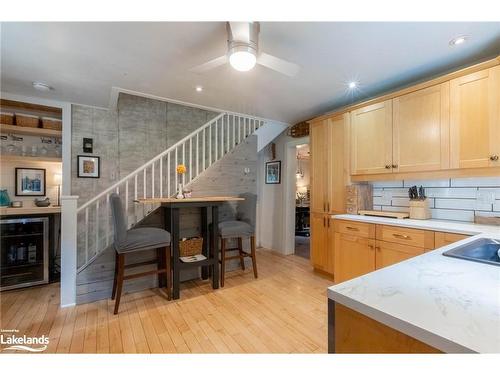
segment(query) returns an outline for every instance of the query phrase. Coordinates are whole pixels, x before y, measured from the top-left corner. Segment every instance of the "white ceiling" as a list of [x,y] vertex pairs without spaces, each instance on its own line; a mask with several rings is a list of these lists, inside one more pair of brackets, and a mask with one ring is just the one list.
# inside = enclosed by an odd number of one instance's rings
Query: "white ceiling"
[[[1,83],[3,91],[18,94],[43,97],[108,108],[110,100],[110,89],[114,86],[201,105],[214,107],[294,123],[343,105],[476,61],[500,54],[500,23],[289,23],[263,22],[261,26],[260,47],[263,51],[299,64],[302,69],[296,77],[290,78],[260,66],[247,73],[236,72],[227,65],[200,75],[190,72],[189,68],[224,54],[226,47],[225,23],[172,23],[108,23],[2,23],[1,38]],[[31,81],[42,81],[54,87],[54,91],[43,94],[32,89]],[[452,38],[464,34],[470,36],[470,41],[458,47],[450,47],[448,43]],[[353,94],[347,92],[345,83],[354,79],[360,82],[360,90]],[[203,93],[197,93],[194,89],[198,84],[204,87]]]

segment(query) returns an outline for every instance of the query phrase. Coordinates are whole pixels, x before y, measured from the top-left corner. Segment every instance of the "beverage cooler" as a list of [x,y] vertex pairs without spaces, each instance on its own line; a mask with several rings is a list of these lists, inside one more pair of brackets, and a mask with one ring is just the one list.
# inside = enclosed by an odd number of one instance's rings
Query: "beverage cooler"
[[6,290],[49,283],[49,219],[46,217],[37,217],[35,218],[27,218],[5,219],[0,221],[0,268],[0,290]]

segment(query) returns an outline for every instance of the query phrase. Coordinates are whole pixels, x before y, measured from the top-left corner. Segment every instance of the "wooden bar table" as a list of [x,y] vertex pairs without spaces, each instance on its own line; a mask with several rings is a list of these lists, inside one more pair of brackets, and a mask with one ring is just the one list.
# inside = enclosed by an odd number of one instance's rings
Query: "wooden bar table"
[[[217,290],[219,286],[219,267],[218,224],[218,207],[225,202],[232,201],[240,201],[245,199],[240,197],[218,196],[216,197],[197,197],[180,199],[174,198],[146,198],[138,199],[137,202],[145,204],[160,204],[164,208],[165,220],[165,229],[169,231],[171,235],[172,266],[173,278],[173,299],[178,299],[180,295],[180,270],[196,267],[202,267],[202,279],[207,279],[211,269],[212,283],[212,287]],[[179,252],[180,230],[179,216],[180,209],[194,207],[200,208],[201,216],[201,230],[203,238],[203,248],[202,253],[207,259],[198,262],[186,263],[181,261]],[[213,223],[209,232],[209,207],[211,210],[211,222]]]

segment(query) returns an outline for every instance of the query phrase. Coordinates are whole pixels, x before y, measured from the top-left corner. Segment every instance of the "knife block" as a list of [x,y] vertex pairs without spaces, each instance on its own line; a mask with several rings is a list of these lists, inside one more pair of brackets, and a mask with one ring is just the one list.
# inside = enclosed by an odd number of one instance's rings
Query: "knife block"
[[427,199],[421,200],[410,200],[409,204],[410,206],[410,218],[413,219],[418,219],[423,220],[431,218],[430,204],[429,199],[425,198]]

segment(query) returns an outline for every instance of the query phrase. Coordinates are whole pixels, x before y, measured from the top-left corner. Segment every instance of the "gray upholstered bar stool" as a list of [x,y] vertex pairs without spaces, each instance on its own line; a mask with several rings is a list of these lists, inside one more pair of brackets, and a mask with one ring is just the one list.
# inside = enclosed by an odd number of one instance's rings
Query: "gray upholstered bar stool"
[[[238,196],[245,199],[242,201],[238,201],[236,211],[236,220],[229,220],[220,222],[218,227],[221,240],[221,287],[224,287],[225,275],[225,262],[233,259],[239,259],[241,268],[245,271],[244,257],[251,257],[254,276],[256,278],[258,277],[256,260],[255,237],[256,207],[257,195],[249,193],[245,193]],[[238,238],[238,247],[234,248],[227,248],[227,240],[231,238]],[[250,238],[250,254],[243,250],[242,242],[243,238]],[[226,257],[226,251],[238,251],[238,255]]]
[[[168,301],[171,299],[171,253],[170,249],[171,237],[169,232],[159,228],[140,227],[138,228],[127,230],[126,225],[125,215],[120,197],[114,193],[110,197],[110,203],[114,228],[114,247],[116,251],[116,256],[112,299],[116,299],[115,303],[114,314],[118,313],[123,283],[124,280],[146,276],[154,274],[158,274],[158,286],[163,287],[166,283]],[[155,260],[125,265],[125,255],[127,254],[150,250],[157,249],[157,259]],[[148,264],[157,264],[157,270],[154,270],[132,274],[125,275],[125,269],[130,268],[147,265]],[[161,274],[165,274],[163,278]]]

